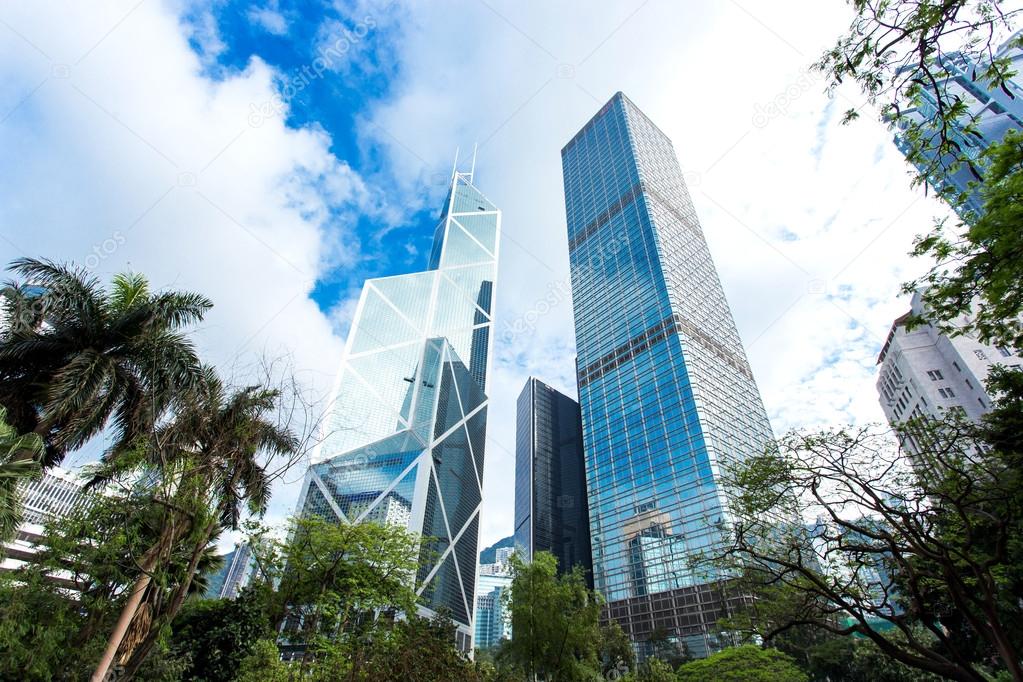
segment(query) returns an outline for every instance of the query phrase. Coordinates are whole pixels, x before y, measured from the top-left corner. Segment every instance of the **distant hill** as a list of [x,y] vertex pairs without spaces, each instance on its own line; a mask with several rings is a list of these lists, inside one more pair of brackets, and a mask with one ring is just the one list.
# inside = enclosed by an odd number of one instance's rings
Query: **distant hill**
[[481,551],[479,557],[479,564],[485,564],[494,563],[496,559],[496,550],[500,548],[509,547],[513,546],[514,542],[513,536],[508,536]]

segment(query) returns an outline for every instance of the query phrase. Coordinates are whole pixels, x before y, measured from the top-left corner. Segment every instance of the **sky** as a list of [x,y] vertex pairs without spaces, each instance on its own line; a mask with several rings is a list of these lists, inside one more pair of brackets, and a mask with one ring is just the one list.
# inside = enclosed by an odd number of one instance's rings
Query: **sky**
[[[457,149],[463,162],[477,146],[475,183],[503,212],[480,546],[512,532],[515,400],[530,374],[574,396],[574,343],[560,149],[616,91],[622,90],[672,139],[775,432],[883,421],[874,386],[876,357],[894,318],[909,309],[899,285],[925,270],[928,263],[908,257],[913,239],[948,211],[910,183],[909,168],[860,94],[850,87],[827,94],[825,80],[809,67],[851,21],[852,11],[842,0],[751,2],[747,0],[638,0],[586,3],[459,0],[448,2],[157,0],[39,2],[0,4],[0,262],[27,255],[76,262],[104,281],[127,269],[144,272],[157,288],[203,291],[216,305],[193,335],[204,357],[233,377],[263,357],[286,357],[311,396],[328,396],[364,279],[423,270]],[[303,471],[299,466],[277,488],[269,518],[280,521],[294,510]],[[96,455],[88,447],[66,461],[77,467]],[[861,119],[842,126],[842,113],[855,107]]]

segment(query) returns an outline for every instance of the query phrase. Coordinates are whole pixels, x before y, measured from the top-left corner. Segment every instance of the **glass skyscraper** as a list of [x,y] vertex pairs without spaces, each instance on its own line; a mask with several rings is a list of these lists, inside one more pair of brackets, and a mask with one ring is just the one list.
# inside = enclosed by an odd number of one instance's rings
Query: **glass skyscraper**
[[458,647],[467,651],[471,644],[488,399],[486,389],[501,213],[473,184],[472,173],[455,172],[442,214],[436,227],[428,271],[366,281],[347,340],[322,445],[307,473],[298,512],[345,523],[375,522],[400,524],[425,538],[415,585],[424,615],[447,609],[458,628]]
[[[1023,82],[1017,77],[1007,80],[1005,90],[988,85],[982,75],[990,65],[986,62],[978,63],[966,54],[955,52],[943,56],[941,64],[946,76],[935,85],[946,100],[961,100],[967,106],[959,127],[955,126],[948,132],[949,138],[959,145],[965,157],[981,166],[981,155],[991,145],[1001,141],[1009,130],[1023,130]],[[915,124],[924,124],[923,134],[924,157],[917,166],[919,171],[932,173],[927,181],[939,191],[952,191],[965,194],[965,202],[957,210],[965,217],[970,213],[979,215],[983,208],[983,199],[975,186],[977,179],[965,163],[950,174],[946,169],[954,160],[951,155],[936,164],[938,127],[930,125],[937,113],[937,97],[932,89],[925,87],[920,89],[918,105],[901,113]],[[1009,60],[1011,70],[1018,73],[1023,66],[1023,49],[1016,45],[1023,32],[1017,32],[998,49],[993,58]],[[896,145],[906,155],[913,146],[904,131],[907,126],[903,125],[895,137]],[[973,122],[975,134],[966,133],[964,125]],[[934,135],[934,145],[927,145],[924,141]]]
[[721,477],[723,464],[763,451],[773,434],[670,140],[622,93],[615,94],[562,150],[577,349],[577,376],[582,414],[595,589],[607,599],[608,616],[620,622],[641,653],[651,634],[664,635],[699,657],[716,647],[713,631],[731,600],[713,571],[694,570],[691,559],[720,541],[717,525],[728,518],[727,500]]
[[566,573],[578,564],[587,572],[588,580],[592,580],[592,571],[582,434],[579,405],[576,401],[535,378],[530,376],[517,401],[515,510],[515,548],[529,560],[535,552],[546,551],[557,557],[559,570]]

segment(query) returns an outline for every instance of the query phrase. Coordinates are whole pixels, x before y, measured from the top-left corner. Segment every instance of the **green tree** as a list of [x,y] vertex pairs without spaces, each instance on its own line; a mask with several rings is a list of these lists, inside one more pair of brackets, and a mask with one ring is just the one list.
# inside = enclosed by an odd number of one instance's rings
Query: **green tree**
[[605,677],[612,671],[621,672],[635,670],[635,653],[628,636],[616,621],[611,621],[600,627],[600,641],[598,649],[598,654],[602,670]]
[[109,425],[114,443],[126,444],[149,431],[181,389],[193,385],[199,376],[199,362],[191,342],[183,332],[191,324],[200,321],[212,304],[204,296],[187,292],[151,292],[147,280],[139,274],[118,274],[108,291],[84,270],[43,260],[25,258],[14,261],[10,269],[25,281],[10,283],[2,293],[4,313],[9,322],[0,333],[0,404],[7,408],[9,421],[19,433],[35,432],[46,443],[44,466],[58,465],[67,451],[79,447]]
[[0,405],[0,543],[8,541],[13,537],[22,518],[22,507],[19,489],[23,483],[39,474],[41,470],[40,460],[43,449],[42,440],[35,434],[20,435],[6,421],[6,410]]
[[577,680],[591,680],[602,671],[597,653],[601,635],[599,625],[600,603],[593,593],[588,590],[583,572],[578,567],[568,574],[558,575],[556,558],[548,553],[539,551],[528,564],[513,555],[512,562],[513,581],[508,599],[511,613],[513,639],[499,651],[500,658],[527,672],[530,677],[547,682],[573,682]]
[[258,640],[253,643],[251,652],[240,662],[235,682],[292,682],[292,677],[288,665],[281,661],[280,653],[276,644],[272,638]]
[[[258,516],[265,512],[270,493],[266,459],[292,455],[299,447],[298,437],[271,417],[280,396],[278,391],[254,385],[231,392],[210,368],[205,370],[196,388],[179,396],[173,419],[157,428],[149,437],[123,450],[112,449],[104,458],[107,468],[114,473],[141,469],[158,474],[155,485],[161,500],[166,500],[164,531],[143,560],[144,573],[136,585],[111,636],[100,670],[121,650],[127,677],[135,673],[161,635],[162,628],[171,622],[184,604],[211,541],[222,528],[238,529],[243,510]],[[181,578],[165,590],[150,588],[150,573],[179,545],[186,547],[191,557]],[[135,645],[122,650],[121,643],[131,627],[142,631]]]
[[676,678],[680,682],[703,682],[707,680],[718,682],[808,682],[807,676],[794,662],[790,657],[774,649],[765,649],[752,645],[745,645],[740,647],[728,648],[707,658],[688,662],[679,667]]
[[[1021,679],[1019,655],[1023,648],[1020,570],[1023,502],[1020,433],[1006,429],[1018,426],[1023,380],[1018,372],[993,372],[991,387],[1000,387],[1006,407],[998,408],[979,425],[950,414],[944,422],[913,422],[899,427],[899,438],[912,438],[920,450],[910,458],[905,455],[887,429],[841,429],[809,434],[793,434],[781,440],[778,449],[735,466],[728,475],[736,495],[734,502],[735,522],[726,531],[733,542],[724,557],[743,570],[743,588],[756,595],[757,632],[767,639],[804,624],[843,636],[855,634],[870,640],[883,654],[907,666],[952,679],[981,682],[988,660],[997,660],[1014,679]],[[808,516],[824,519],[811,534],[798,523],[779,524],[777,519],[798,518],[794,500],[804,500]]]
[[256,564],[256,580],[274,588],[269,607],[270,626],[275,631],[283,630],[284,638],[296,643],[314,643],[320,637],[332,638],[365,621],[367,615],[398,611],[414,612],[416,599],[413,583],[418,563],[419,538],[401,527],[379,523],[340,524],[312,517],[293,519],[285,537],[281,538],[269,528],[255,527],[250,538]]
[[230,682],[236,678],[242,660],[251,654],[257,641],[272,637],[266,605],[266,595],[261,586],[243,589],[235,599],[199,599],[187,601],[172,624],[170,649],[188,660],[180,678],[185,681],[208,682]]
[[635,676],[635,682],[674,682],[678,679],[673,668],[669,663],[657,658],[650,658],[640,665]]

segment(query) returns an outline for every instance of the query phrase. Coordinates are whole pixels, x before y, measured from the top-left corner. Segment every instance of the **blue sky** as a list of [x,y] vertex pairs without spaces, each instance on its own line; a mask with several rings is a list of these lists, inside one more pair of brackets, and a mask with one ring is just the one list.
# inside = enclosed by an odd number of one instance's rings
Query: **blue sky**
[[[559,150],[613,93],[621,89],[672,138],[775,431],[882,420],[874,384],[875,358],[892,321],[909,307],[898,286],[926,266],[907,257],[913,238],[946,212],[941,205],[909,186],[908,169],[868,106],[854,126],[840,126],[841,111],[864,106],[858,92],[840,88],[832,100],[809,67],[852,17],[842,0],[774,2],[768,9],[747,0],[635,0],[593,3],[492,0],[392,3],[367,0],[245,3],[216,0],[104,0],[89,4],[50,0],[5,6],[0,15],[0,261],[28,254],[83,263],[103,280],[129,267],[146,273],[156,286],[203,291],[217,305],[194,335],[205,355],[229,377],[245,378],[262,356],[289,363],[312,396],[329,396],[361,283],[367,277],[421,270],[454,155],[479,144],[476,183],[503,211],[481,541],[485,545],[511,532],[515,399],[530,373],[573,394],[574,339]],[[302,471],[297,468],[277,488],[272,517],[280,520],[294,508]],[[74,466],[93,456],[85,451],[68,460]]]

